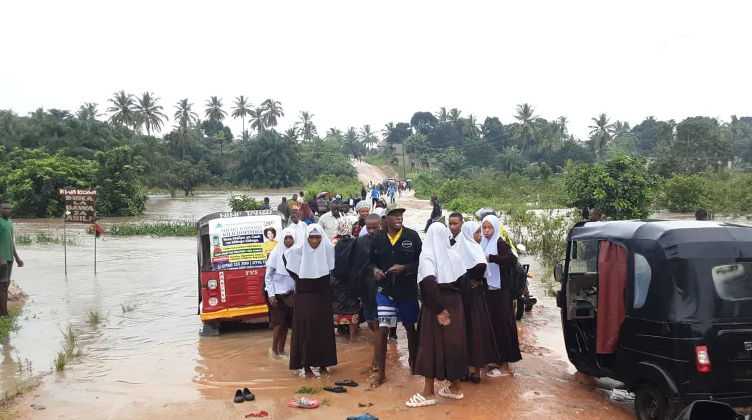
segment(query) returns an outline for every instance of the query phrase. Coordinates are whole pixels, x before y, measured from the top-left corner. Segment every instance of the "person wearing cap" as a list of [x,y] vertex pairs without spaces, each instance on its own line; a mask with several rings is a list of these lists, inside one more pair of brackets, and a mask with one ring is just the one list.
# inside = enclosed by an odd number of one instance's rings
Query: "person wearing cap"
[[404,208],[397,207],[387,210],[387,230],[379,233],[373,238],[371,251],[370,262],[374,267],[374,275],[377,281],[377,292],[376,296],[379,330],[374,343],[379,372],[372,378],[371,387],[377,387],[385,381],[386,346],[390,327],[395,327],[399,318],[405,329],[408,343],[409,363],[412,370],[417,352],[418,337],[415,325],[418,321],[419,307],[417,296],[417,277],[419,257],[422,249],[422,242],[417,232],[403,226],[403,218]]

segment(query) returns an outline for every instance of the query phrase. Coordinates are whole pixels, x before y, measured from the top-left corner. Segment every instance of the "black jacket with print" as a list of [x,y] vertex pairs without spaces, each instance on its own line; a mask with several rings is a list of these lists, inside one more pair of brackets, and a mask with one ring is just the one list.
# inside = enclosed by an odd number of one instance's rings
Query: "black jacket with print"
[[382,294],[395,298],[417,298],[417,277],[419,257],[422,249],[422,242],[417,232],[404,226],[402,234],[393,247],[386,233],[382,231],[373,238],[371,253],[371,264],[385,272],[395,264],[404,265],[406,270],[396,276],[387,273],[387,277],[377,284],[382,288]]

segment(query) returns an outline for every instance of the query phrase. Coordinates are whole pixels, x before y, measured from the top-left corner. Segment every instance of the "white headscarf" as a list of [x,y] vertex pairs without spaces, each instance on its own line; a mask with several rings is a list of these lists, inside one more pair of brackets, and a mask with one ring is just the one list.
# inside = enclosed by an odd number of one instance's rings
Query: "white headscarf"
[[357,212],[362,208],[368,208],[370,212],[370,203],[365,200],[362,200],[358,202],[358,203],[355,207],[355,212]]
[[418,279],[419,282],[429,276],[435,276],[438,284],[451,283],[456,281],[466,273],[461,256],[450,246],[450,231],[442,223],[432,223],[427,232],[422,245],[422,250],[419,258]]
[[473,234],[479,229],[479,223],[472,221],[464,223],[460,234],[455,238],[457,242],[454,247],[458,252],[462,259],[465,268],[469,270],[480,264],[487,264],[483,250],[483,249],[475,240]]
[[[499,227],[501,223],[499,217],[492,215],[487,215],[483,220],[481,225],[486,222],[488,222],[494,227],[494,232],[491,238],[486,238],[485,233],[482,236],[481,246],[485,255],[498,255],[497,243],[500,238],[500,232]],[[501,288],[501,280],[500,267],[498,264],[489,262],[487,268],[488,275],[487,280],[490,287],[498,289]]]
[[293,247],[287,247],[284,240],[287,236],[291,236],[296,243],[297,243],[295,227],[289,226],[282,230],[281,235],[282,240],[271,252],[267,260],[267,266],[273,268],[278,275],[289,276],[289,274],[286,270],[283,259],[285,251]]
[[[334,248],[330,240],[321,226],[317,224],[312,224],[307,226],[306,234],[304,239],[299,240],[297,244],[285,252],[285,257],[287,261],[287,270],[296,274],[302,279],[316,279],[329,274],[334,268],[334,263],[335,259]],[[320,245],[315,249],[310,246],[307,239],[312,235],[320,235],[322,239]]]

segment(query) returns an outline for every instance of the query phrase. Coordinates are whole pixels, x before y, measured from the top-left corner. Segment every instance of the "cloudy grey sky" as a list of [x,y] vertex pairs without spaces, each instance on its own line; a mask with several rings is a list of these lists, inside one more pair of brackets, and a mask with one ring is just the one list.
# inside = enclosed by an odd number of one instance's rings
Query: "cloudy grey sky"
[[[512,122],[516,103],[531,102],[540,116],[550,119],[567,115],[572,133],[585,138],[591,118],[600,113],[635,124],[650,114],[662,119],[707,115],[727,120],[731,114],[752,115],[752,85],[749,81],[752,2],[746,1],[418,1],[131,1],[23,1],[4,2],[0,9],[0,38],[4,47],[0,67],[0,109],[12,109],[23,116],[40,106],[75,110],[82,102],[98,102],[102,111],[113,92],[122,89],[132,93],[155,92],[170,117],[178,100],[187,97],[201,112],[208,96],[219,95],[228,106],[236,95],[247,95],[255,105],[270,97],[282,102],[286,115],[278,128],[284,129],[295,121],[302,109],[312,112],[321,135],[330,127],[371,126],[380,129],[388,121],[408,121],[414,111],[456,107],[482,121],[487,115],[498,115],[504,123]],[[240,120],[229,124],[239,134]]]

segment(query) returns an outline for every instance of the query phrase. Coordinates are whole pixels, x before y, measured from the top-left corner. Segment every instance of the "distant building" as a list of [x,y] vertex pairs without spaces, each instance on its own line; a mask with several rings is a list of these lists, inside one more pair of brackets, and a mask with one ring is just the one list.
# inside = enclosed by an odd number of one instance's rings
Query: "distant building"
[[382,152],[391,154],[391,156],[395,159],[391,162],[401,170],[404,168],[408,173],[413,172],[430,169],[436,167],[437,163],[436,159],[428,159],[411,155],[405,152],[404,144],[400,143],[389,143],[383,140],[376,145]]

